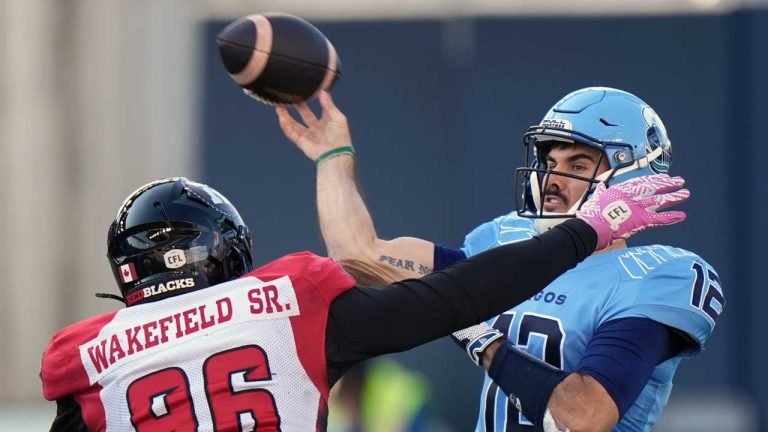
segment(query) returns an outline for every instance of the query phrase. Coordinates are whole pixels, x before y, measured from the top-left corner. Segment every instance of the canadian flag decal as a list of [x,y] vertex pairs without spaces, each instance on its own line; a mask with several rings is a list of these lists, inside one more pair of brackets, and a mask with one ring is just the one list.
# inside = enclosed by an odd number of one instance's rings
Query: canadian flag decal
[[134,281],[138,279],[134,264],[129,262],[128,264],[120,265],[119,270],[122,283],[128,283]]

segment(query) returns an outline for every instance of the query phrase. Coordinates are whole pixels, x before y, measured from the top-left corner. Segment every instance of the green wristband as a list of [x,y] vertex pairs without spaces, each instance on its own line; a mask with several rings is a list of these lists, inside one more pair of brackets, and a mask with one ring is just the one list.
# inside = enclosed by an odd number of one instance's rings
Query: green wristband
[[346,153],[350,154],[354,156],[356,154],[354,148],[351,146],[341,146],[343,147],[338,147],[328,151],[322,154],[314,160],[315,164],[317,165],[324,160],[335,155],[340,154]]

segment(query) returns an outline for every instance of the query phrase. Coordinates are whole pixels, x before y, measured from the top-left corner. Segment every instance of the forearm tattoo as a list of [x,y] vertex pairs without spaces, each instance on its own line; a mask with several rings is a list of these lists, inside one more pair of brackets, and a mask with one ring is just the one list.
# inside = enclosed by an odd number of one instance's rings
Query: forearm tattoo
[[[411,260],[403,259],[385,255],[380,255],[379,261],[387,264],[394,267],[419,273],[419,274],[424,275],[428,274],[432,272],[432,268],[424,265],[415,263]],[[415,268],[415,265],[418,265],[418,269]]]
[[419,268],[418,273],[422,275],[425,275],[429,274],[433,272],[433,268],[419,264]]

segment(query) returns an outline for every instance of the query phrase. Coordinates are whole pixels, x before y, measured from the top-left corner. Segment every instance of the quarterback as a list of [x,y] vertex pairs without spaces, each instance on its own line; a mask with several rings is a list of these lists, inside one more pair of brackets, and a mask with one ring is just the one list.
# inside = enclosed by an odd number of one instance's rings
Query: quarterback
[[[648,431],[656,421],[669,398],[674,374],[681,360],[702,350],[726,304],[716,271],[692,251],[664,245],[629,247],[622,238],[604,247],[527,300],[484,323],[453,334],[475,363],[488,369],[481,396],[477,431],[588,430]],[[463,248],[455,249],[412,237],[380,240],[356,185],[354,152],[346,121],[327,95],[321,95],[322,117],[318,120],[305,104],[297,107],[302,123],[293,118],[285,108],[276,108],[282,131],[311,159],[330,154],[317,168],[317,201],[321,227],[329,254],[360,280],[370,283],[383,283],[417,276],[431,269],[438,270],[481,252],[531,238],[569,222],[577,214],[600,213],[620,219],[627,216],[616,207],[595,208],[590,198],[603,194],[607,185],[626,185],[643,176],[667,173],[672,160],[671,146],[665,127],[653,109],[633,94],[611,88],[595,87],[575,91],[557,102],[538,125],[532,126],[524,136],[527,164],[518,170],[518,209],[481,225],[467,235]],[[393,265],[400,262],[414,263],[410,266]]]
[[213,188],[182,178],[164,178],[143,186],[126,198],[108,232],[107,255],[121,295],[103,295],[123,301],[128,307],[75,323],[54,335],[44,354],[41,371],[44,398],[57,402],[57,413],[51,431],[325,431],[329,390],[345,371],[360,361],[384,353],[405,350],[499,314],[528,298],[604,244],[650,226],[672,223],[684,219],[683,212],[657,213],[653,198],[672,204],[688,198],[681,179],[662,175],[638,180],[640,188],[612,188],[593,203],[604,210],[618,206],[633,216],[619,220],[609,215],[587,213],[529,241],[495,249],[427,277],[376,287],[362,287],[334,261],[308,252],[291,254],[254,269],[250,233],[234,206]]

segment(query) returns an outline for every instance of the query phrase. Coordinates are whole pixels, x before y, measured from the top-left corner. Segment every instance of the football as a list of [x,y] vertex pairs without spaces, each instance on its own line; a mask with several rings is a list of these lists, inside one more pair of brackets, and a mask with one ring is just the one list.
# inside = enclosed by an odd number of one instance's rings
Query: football
[[319,91],[328,89],[341,77],[341,63],[335,49],[328,39],[314,26],[301,18],[283,13],[269,13],[261,15],[250,15],[239,19],[230,24],[218,34],[216,40],[221,59],[229,75],[250,96],[267,104],[292,105],[309,99]]

